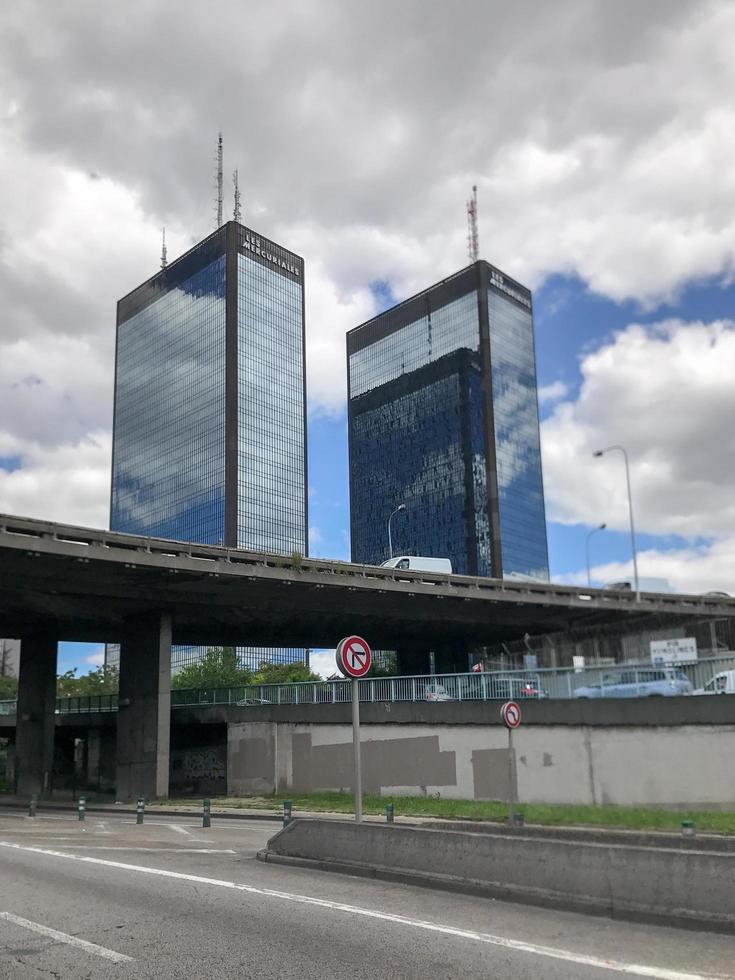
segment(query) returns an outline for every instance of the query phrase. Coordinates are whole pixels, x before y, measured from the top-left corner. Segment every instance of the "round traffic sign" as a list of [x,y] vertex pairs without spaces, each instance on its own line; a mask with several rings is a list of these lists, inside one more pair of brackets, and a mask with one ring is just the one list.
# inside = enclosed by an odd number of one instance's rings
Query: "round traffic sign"
[[365,640],[358,636],[349,636],[340,641],[336,649],[336,662],[338,670],[344,675],[359,678],[365,676],[371,667],[371,649]]
[[508,729],[515,729],[521,724],[521,710],[519,705],[514,701],[510,701],[503,704],[500,710],[502,720]]

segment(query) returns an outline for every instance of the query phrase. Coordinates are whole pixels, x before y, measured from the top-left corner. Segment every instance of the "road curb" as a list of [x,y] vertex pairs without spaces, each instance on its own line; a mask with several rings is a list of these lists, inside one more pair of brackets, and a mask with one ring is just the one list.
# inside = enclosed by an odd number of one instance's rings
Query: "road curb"
[[325,820],[296,820],[275,835],[256,856],[259,861],[372,878],[526,904],[562,909],[614,918],[735,935],[735,915],[732,910],[734,855],[732,851],[688,850],[604,842],[549,839],[519,835],[480,835],[457,831],[347,823],[329,825]]
[[256,859],[263,863],[358,877],[506,902],[584,914],[590,916],[670,927],[684,928],[691,931],[704,931],[728,935],[735,934],[735,925],[715,920],[704,920],[683,915],[658,914],[647,910],[631,910],[619,909],[586,896],[578,899],[539,889],[526,889],[495,882],[485,882],[453,876],[391,869],[380,865],[285,856],[262,849],[256,853]]

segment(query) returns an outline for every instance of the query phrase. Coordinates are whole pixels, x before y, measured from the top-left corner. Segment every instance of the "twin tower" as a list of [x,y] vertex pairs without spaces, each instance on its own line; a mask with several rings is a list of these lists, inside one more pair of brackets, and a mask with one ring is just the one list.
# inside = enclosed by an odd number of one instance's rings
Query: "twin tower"
[[[304,284],[304,259],[232,220],[118,302],[111,508],[111,530],[271,552],[308,554]],[[540,450],[531,292],[487,263],[481,260],[347,333],[350,495],[353,561],[377,565],[388,557],[387,522],[400,503],[406,508],[393,523],[394,553],[449,557],[456,573],[497,577],[513,573],[548,578],[548,564]]]

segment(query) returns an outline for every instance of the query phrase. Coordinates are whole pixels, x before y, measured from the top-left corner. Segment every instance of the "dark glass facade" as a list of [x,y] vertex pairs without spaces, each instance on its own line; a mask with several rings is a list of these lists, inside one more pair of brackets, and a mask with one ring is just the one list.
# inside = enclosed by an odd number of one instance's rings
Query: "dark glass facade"
[[[111,529],[132,533],[287,554],[308,553],[306,462],[303,259],[239,224],[231,221],[118,303],[111,509]],[[303,651],[243,647],[240,658],[249,666],[263,660],[289,661],[303,658]],[[179,650],[182,665],[196,658],[195,647]]]
[[486,263],[480,262],[349,332],[347,343],[348,365],[352,556],[354,561],[377,564],[389,557],[387,525],[391,513],[403,502],[407,508],[392,520],[393,553],[449,557],[456,572],[498,577],[513,571],[544,578],[549,577],[541,469],[531,293]]

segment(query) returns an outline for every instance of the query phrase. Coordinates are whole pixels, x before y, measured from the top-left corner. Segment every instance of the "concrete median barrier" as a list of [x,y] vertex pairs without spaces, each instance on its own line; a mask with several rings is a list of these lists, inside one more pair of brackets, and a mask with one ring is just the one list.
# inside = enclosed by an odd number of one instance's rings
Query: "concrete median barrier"
[[315,867],[439,887],[519,901],[617,917],[699,927],[735,933],[735,852],[724,850],[683,849],[653,842],[650,846],[563,840],[518,834],[496,834],[299,818],[271,839],[266,850],[259,852],[259,860],[311,865]]

